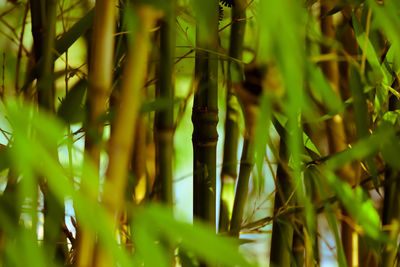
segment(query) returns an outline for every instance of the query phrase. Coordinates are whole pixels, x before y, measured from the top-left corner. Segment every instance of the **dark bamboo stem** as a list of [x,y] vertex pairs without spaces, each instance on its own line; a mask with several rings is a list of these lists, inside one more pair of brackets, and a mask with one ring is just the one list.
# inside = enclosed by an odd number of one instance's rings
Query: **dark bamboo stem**
[[[38,76],[37,87],[38,103],[41,108],[53,113],[55,110],[55,89],[53,84],[52,77],[54,70],[54,65],[53,56],[55,48],[56,20],[57,0],[49,0],[43,1],[31,0],[30,4],[31,8],[32,28],[32,32],[34,40],[34,46],[35,62],[42,61],[42,65]],[[46,180],[43,180],[41,187],[44,198],[44,243],[47,247],[51,256],[62,262],[65,261],[67,252],[66,239],[63,233],[64,218],[65,214],[64,209],[64,203],[60,203],[56,198],[52,192],[48,190]],[[58,158],[56,146],[52,150],[54,157]]]
[[175,12],[174,1],[170,1],[170,9],[161,21],[160,34],[160,46],[159,79],[157,83],[157,97],[162,100],[168,101],[168,108],[156,112],[155,127],[156,163],[156,190],[159,191],[161,199],[166,204],[171,205],[173,201],[172,181],[173,177],[173,157],[174,151],[173,147],[174,123],[174,109],[173,105],[174,91],[174,86],[173,77],[174,73],[175,35]]
[[250,175],[254,166],[254,144],[253,140],[249,138],[245,138],[242,154],[240,166],[240,171],[237,183],[231,222],[229,232],[233,236],[238,237],[241,226],[242,221],[247,197]]
[[[225,202],[226,196],[232,194],[232,187],[223,185],[234,184],[237,176],[237,156],[239,133],[238,123],[239,115],[239,106],[234,92],[233,83],[238,83],[242,81],[243,71],[243,65],[237,62],[232,61],[228,63],[228,78],[227,85],[226,108],[225,131],[224,142],[223,161],[221,173],[221,202],[219,226],[219,231],[224,232],[228,231],[229,219],[229,205]],[[246,21],[246,14],[244,6],[245,2],[241,0],[235,0],[232,9],[232,19],[233,23],[231,27],[230,39],[229,56],[242,61],[244,36]]]
[[293,262],[292,266],[295,267],[301,267],[304,265],[305,259],[304,255],[305,253],[304,239],[302,234],[300,231],[302,230],[302,226],[298,224],[296,225],[298,229],[295,232],[294,230],[292,248],[293,258]]
[[[392,225],[392,230],[390,235],[396,243],[399,232],[399,227],[398,223],[400,220],[400,184],[397,180],[396,182],[384,186],[384,196],[382,218],[382,225],[385,226]],[[383,246],[382,253],[381,262],[380,266],[384,267],[395,266],[396,261],[398,256],[398,249],[391,244],[386,244]],[[385,174],[385,179],[390,179],[393,177],[399,176],[399,172],[389,169]]]
[[[271,266],[291,266],[291,255],[293,240],[293,233],[294,231],[290,221],[285,218],[274,220],[273,225],[272,238],[271,242],[270,263]],[[293,191],[292,182],[290,176],[287,172],[288,168],[287,166],[288,160],[285,136],[281,136],[279,152],[279,163],[276,176],[276,190],[274,208],[274,212],[275,216],[280,213],[285,206],[289,206],[294,203],[293,199],[289,199]]]
[[195,69],[195,78],[197,83],[197,87],[194,99],[192,118],[194,128],[192,140],[193,144],[194,159],[193,164],[194,172],[193,191],[194,196],[193,205],[194,218],[205,221],[215,228],[216,220],[216,149],[218,138],[217,128],[218,118],[218,56],[212,51],[217,51],[218,45],[218,0],[206,0],[202,2],[207,9],[208,18],[202,18],[197,28],[197,35],[196,46],[202,49],[196,50]]
[[236,85],[236,92],[240,100],[244,116],[246,129],[245,128],[244,142],[241,159],[239,176],[236,185],[235,196],[229,232],[231,236],[238,237],[242,221],[247,198],[249,182],[252,170],[253,170],[255,159],[255,149],[254,144],[256,125],[259,113],[259,99],[263,90],[262,86],[265,74],[264,69],[254,63],[246,67],[245,76],[245,81],[240,85]]
[[[398,179],[400,176],[400,172],[389,167],[388,168],[385,173],[385,181],[393,181],[392,183],[388,183],[384,185],[383,211],[382,212],[382,225],[383,227],[391,225],[391,230],[389,234],[390,238],[396,243],[400,232],[400,228],[399,224],[400,218],[400,182]],[[398,248],[390,244],[385,244],[382,249],[381,261],[379,266],[384,267],[396,266],[396,260],[398,266],[398,259],[399,253]],[[396,110],[397,108],[396,102],[389,102],[389,110]],[[361,260],[362,264],[367,261]]]

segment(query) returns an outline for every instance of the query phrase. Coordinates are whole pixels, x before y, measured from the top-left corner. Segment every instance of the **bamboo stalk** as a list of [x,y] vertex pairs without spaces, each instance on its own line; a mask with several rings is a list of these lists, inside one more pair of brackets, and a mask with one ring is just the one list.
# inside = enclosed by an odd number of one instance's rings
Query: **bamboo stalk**
[[[113,131],[110,137],[109,150],[109,161],[103,198],[103,202],[108,210],[110,220],[115,227],[117,223],[114,218],[119,218],[120,213],[124,211],[124,202],[126,178],[135,138],[135,128],[140,109],[142,89],[145,84],[145,79],[147,72],[148,57],[150,46],[150,31],[155,25],[160,16],[159,12],[148,6],[141,6],[137,8],[140,24],[137,30],[132,48],[128,56],[124,71],[124,79],[122,83],[121,94],[116,112],[116,117],[113,127]],[[107,251],[101,250],[96,261],[97,266],[113,266],[109,253]]]
[[[332,119],[327,121],[329,150],[330,154],[339,152],[347,148],[348,138],[346,134],[345,127],[342,116],[337,115]],[[324,74],[330,83],[334,91],[340,96],[341,96],[339,81],[339,64],[335,61],[326,61],[321,63],[321,67]],[[353,266],[353,231],[347,223],[342,222],[341,226],[342,226],[341,238],[346,260],[348,266]],[[332,16],[326,16],[321,19],[321,33],[328,38],[334,39],[336,34]],[[338,171],[338,175],[343,179],[351,184],[354,184],[355,178],[355,172],[350,164],[347,164]],[[333,8],[333,3],[327,2],[321,3],[321,14],[325,14]],[[322,46],[321,51],[323,54],[335,52],[331,47]]]
[[113,61],[114,41],[115,11],[116,1],[96,0],[92,37],[91,42],[91,53],[89,69],[88,107],[89,111],[86,128],[88,132],[85,141],[85,149],[91,160],[97,167],[99,164],[101,147],[98,140],[100,140],[103,132],[103,122],[101,122],[101,118],[105,113],[107,109],[107,103],[112,83],[112,71]]
[[[383,206],[382,217],[382,226],[386,227],[390,226],[389,236],[396,244],[400,231],[400,183],[398,180],[399,172],[389,167],[386,171],[384,176],[386,181],[394,181],[391,183],[386,183],[383,188],[384,190]],[[381,260],[379,266],[383,267],[396,266],[396,260],[397,262],[397,267],[399,262],[398,255],[398,248],[390,244],[385,244],[382,249]],[[389,105],[389,110],[396,110],[396,103],[391,102]]]
[[[291,266],[291,254],[293,243],[293,227],[286,217],[282,219],[274,220],[273,223],[272,237],[271,241],[270,264],[272,266]],[[288,160],[285,136],[281,136],[279,152],[279,160],[275,183],[276,185],[276,190],[274,208],[274,214],[276,215],[280,213],[284,207],[293,204],[293,198],[289,198],[293,192],[293,189],[290,175],[286,172]]]
[[146,123],[143,117],[139,115],[136,125],[134,145],[132,157],[131,162],[131,166],[134,177],[136,181],[135,186],[131,188],[127,187],[130,192],[132,189],[132,194],[134,194],[136,203],[139,203],[145,199],[148,195],[151,184],[147,176],[146,178],[146,167],[147,145],[146,141],[147,127]]
[[[239,135],[238,121],[239,117],[239,111],[236,97],[234,92],[233,83],[239,83],[242,81],[243,71],[243,66],[237,62],[231,61],[228,64],[227,96],[226,94],[226,111],[224,144],[223,159],[221,174],[221,202],[219,226],[219,232],[227,232],[229,224],[229,207],[226,201],[227,197],[231,195],[233,190],[232,190],[231,186],[223,186],[234,184],[237,176],[237,154]],[[232,9],[232,19],[233,23],[231,27],[230,39],[229,56],[242,61],[244,36],[246,21],[245,2],[242,0],[235,0]]]
[[[56,25],[56,18],[57,0],[51,0],[41,1],[31,0],[30,4],[31,8],[32,28],[32,32],[34,39],[34,46],[35,60],[37,63],[40,59],[43,62],[42,67],[38,76],[37,87],[38,103],[40,107],[45,109],[50,112],[55,113],[55,95],[52,77],[54,70],[54,65],[53,56],[55,43]],[[47,189],[47,180],[41,181],[41,189],[43,193],[44,209],[44,242],[49,250],[49,254],[57,260],[61,262],[65,261],[67,252],[66,239],[63,233],[63,229],[65,212],[64,203],[59,203],[53,193]],[[54,157],[58,157],[56,146],[52,150]]]
[[156,191],[160,192],[161,201],[172,207],[173,199],[172,183],[173,177],[173,157],[174,151],[173,146],[174,124],[174,108],[173,104],[174,92],[174,81],[173,81],[175,45],[175,1],[171,0],[169,6],[170,9],[161,21],[160,34],[160,61],[158,67],[159,78],[156,87],[157,98],[163,101],[168,101],[168,107],[155,113],[155,124],[154,133],[156,149]]
[[39,5],[40,5],[41,12],[45,12],[40,18],[42,23],[40,32],[42,40],[41,46],[42,50],[40,58],[43,60],[43,64],[41,70],[40,76],[38,80],[38,104],[52,112],[54,112],[55,108],[54,87],[52,82],[51,77],[54,71],[53,53],[54,49],[55,39],[55,33],[57,0],[46,0],[46,2],[40,1]]
[[[89,67],[89,84],[87,100],[88,108],[88,114],[86,127],[85,150],[85,162],[90,161],[99,169],[100,160],[101,144],[100,140],[102,139],[103,131],[103,123],[101,119],[106,112],[109,93],[112,83],[112,72],[114,44],[115,8],[116,2],[112,0],[96,0],[93,27]],[[78,238],[79,250],[77,266],[92,266],[94,261],[95,237],[95,233],[88,229],[80,229]],[[84,176],[81,182],[81,189],[85,192],[87,186]],[[98,191],[98,187],[93,190]],[[97,195],[92,197],[96,199]]]
[[193,209],[195,220],[200,219],[207,222],[214,227],[216,223],[216,149],[218,138],[217,128],[218,118],[218,58],[216,54],[208,51],[217,51],[218,45],[218,34],[217,30],[218,20],[218,0],[207,0],[202,3],[207,10],[209,17],[205,19],[197,26],[196,43],[197,47],[202,49],[196,50],[195,69],[195,77],[197,84],[197,89],[195,93],[193,106],[192,119],[194,128],[192,140],[194,157],[193,166],[193,192],[194,196],[193,205]]
[[239,175],[236,186],[234,203],[232,213],[232,217],[230,225],[229,234],[232,236],[238,237],[242,221],[247,198],[250,175],[253,169],[255,161],[255,131],[259,113],[259,105],[258,100],[262,92],[262,85],[264,73],[256,66],[250,65],[246,67],[245,80],[242,86],[237,85],[235,89],[240,100],[244,116],[246,129],[245,130],[244,141],[240,165]]
[[293,237],[292,249],[293,257],[293,262],[292,266],[302,267],[304,265],[305,259],[304,254],[305,250],[305,246],[304,241],[300,232],[302,230],[302,226],[298,224],[297,223],[297,228],[295,232],[294,230]]
[[[400,184],[397,180],[393,183],[391,183],[384,186],[384,197],[383,204],[382,221],[382,225],[386,227],[390,225],[391,232],[390,235],[394,242],[397,242],[397,238],[399,233],[400,211],[400,197],[399,193],[400,189]],[[396,260],[398,263],[398,249],[391,244],[385,244],[382,249],[381,262],[379,266],[386,267],[392,266],[396,266]],[[389,169],[385,174],[385,179],[390,179],[399,175],[398,171],[396,171]]]
[[247,197],[249,181],[252,170],[254,166],[254,143],[252,139],[246,138],[244,142],[241,161],[240,166],[240,170],[238,179],[237,183],[231,222],[229,232],[231,236],[238,237],[241,226],[243,216]]

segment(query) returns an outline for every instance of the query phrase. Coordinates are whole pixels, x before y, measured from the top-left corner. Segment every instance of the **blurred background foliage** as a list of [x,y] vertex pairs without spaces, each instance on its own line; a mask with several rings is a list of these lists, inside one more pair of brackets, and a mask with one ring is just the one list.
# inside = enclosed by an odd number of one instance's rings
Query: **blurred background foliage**
[[19,0],[0,0],[0,266],[383,266],[398,266],[400,225],[399,140],[400,2],[395,0],[220,0]]

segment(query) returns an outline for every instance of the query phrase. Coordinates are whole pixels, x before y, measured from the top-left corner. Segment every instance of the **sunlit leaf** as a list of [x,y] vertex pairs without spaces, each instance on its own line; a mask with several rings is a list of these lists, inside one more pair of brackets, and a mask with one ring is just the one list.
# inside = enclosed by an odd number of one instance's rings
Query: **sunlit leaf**
[[349,212],[354,219],[362,226],[364,231],[366,235],[377,241],[387,241],[388,237],[381,231],[380,224],[380,218],[378,213],[374,207],[372,200],[368,198],[363,190],[359,187],[354,191],[348,183],[346,183],[338,178],[332,173],[328,171],[327,176],[328,181],[345,207]]
[[[222,264],[229,266],[251,266],[238,251],[238,245],[237,240],[229,239],[225,237],[217,236],[213,230],[199,223],[194,226],[184,223],[175,221],[172,215],[166,210],[158,206],[153,205],[151,206],[147,206],[142,212],[148,224],[152,224],[157,229],[159,229],[163,236],[167,237],[173,243],[178,244],[186,250],[191,251],[203,259],[210,263],[218,261]],[[224,254],[224,258],[220,256]],[[202,248],[207,247],[207,249]]]
[[323,106],[327,108],[327,112],[334,111],[339,111],[341,107],[341,102],[338,96],[332,89],[329,83],[323,75],[321,69],[314,66],[308,63],[308,73],[310,81],[311,88],[313,92],[318,99],[318,100],[322,101]]

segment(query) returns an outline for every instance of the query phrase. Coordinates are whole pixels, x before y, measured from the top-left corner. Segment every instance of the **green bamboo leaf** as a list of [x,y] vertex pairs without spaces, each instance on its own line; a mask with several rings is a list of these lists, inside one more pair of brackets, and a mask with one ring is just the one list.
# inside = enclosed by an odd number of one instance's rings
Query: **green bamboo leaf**
[[[369,136],[369,131],[368,110],[366,101],[366,97],[364,93],[364,86],[361,75],[356,67],[352,65],[350,68],[350,88],[353,98],[353,103],[355,114],[355,122],[357,131],[357,135],[359,139],[361,139]],[[377,171],[372,156],[368,156],[364,159],[372,177],[373,182],[376,189],[378,188],[378,182]]]
[[359,186],[354,191],[349,184],[343,181],[336,177],[333,173],[328,171],[326,176],[328,182],[349,213],[363,229],[366,235],[376,241],[381,242],[386,242],[390,239],[381,231],[380,217],[378,213],[375,209],[372,201]]
[[386,124],[382,124],[379,128],[375,130],[374,134],[366,138],[360,140],[351,147],[330,157],[326,162],[326,166],[331,170],[337,170],[345,164],[357,160],[363,159],[369,156],[375,155],[385,143],[389,142],[390,139],[395,137],[393,128]]
[[[367,42],[366,49],[366,50],[362,52],[366,54],[366,58],[372,69],[373,74],[372,72],[373,81],[375,81],[375,83],[381,83],[382,81],[386,84],[388,84],[391,79],[391,77],[386,76],[386,73],[382,71],[381,66],[379,59],[371,42],[368,38],[366,41]],[[364,49],[365,37],[366,39],[365,33],[363,27],[353,12],[352,16],[352,20],[353,26],[356,36],[357,41],[361,49]]]
[[171,242],[177,244],[179,243],[182,248],[187,251],[191,251],[209,263],[218,262],[227,266],[253,266],[238,252],[238,242],[236,239],[218,236],[215,233],[215,229],[212,229],[197,221],[195,227],[186,223],[178,222],[174,219],[172,214],[168,210],[157,205],[151,205],[142,210],[140,218],[157,229]]
[[310,84],[312,91],[318,100],[322,102],[323,106],[327,108],[327,113],[332,112],[337,112],[342,109],[342,104],[340,99],[336,93],[332,89],[329,83],[324,76],[321,69],[312,64],[308,64],[307,72]]
[[400,60],[398,56],[398,52],[396,52],[397,46],[392,44],[386,54],[384,61],[382,62],[382,66],[387,73],[392,75],[392,79],[390,83],[389,84],[395,79],[396,75],[400,73]]
[[384,5],[379,4],[374,0],[367,0],[368,5],[372,8],[373,12],[373,17],[371,25],[372,27],[376,27],[382,30],[382,32],[386,35],[388,39],[392,44],[393,49],[395,50],[397,54],[400,53],[400,28],[397,26],[400,25],[400,18],[398,15],[398,8],[395,6],[399,3],[393,0],[385,1]]
[[315,155],[320,157],[321,156],[320,153],[317,148],[308,135],[304,132],[303,133],[303,144],[305,148],[306,148],[311,152],[315,153]]
[[377,118],[382,118],[387,111],[388,110],[389,100],[389,94],[387,89],[382,85],[377,85],[376,88],[375,93],[374,104],[374,108],[373,121],[376,121]]
[[[400,143],[399,138],[394,137],[389,141],[384,143],[382,146],[381,150],[383,158],[387,164],[388,164],[392,167],[398,170],[400,170],[400,162],[397,160],[399,156],[400,148]],[[395,117],[396,122],[398,125],[398,112]]]
[[324,201],[324,206],[326,213],[326,217],[335,239],[336,247],[337,245],[338,262],[340,267],[347,267],[347,264],[342,243],[340,238],[339,229],[336,217],[333,210],[332,206],[329,201],[325,201],[328,199],[327,189],[330,189],[325,187],[325,183],[326,179],[325,178],[321,179],[322,174],[315,169],[311,168],[307,170],[314,179],[317,189],[321,196]]
[[[49,188],[60,203],[64,202],[66,197],[72,199],[74,203],[75,212],[80,219],[80,223],[85,227],[93,228],[98,234],[100,242],[106,247],[116,261],[123,266],[127,266],[132,265],[131,260],[124,250],[117,244],[114,236],[114,232],[106,211],[97,201],[93,201],[93,198],[83,194],[75,189],[74,182],[69,178],[67,170],[63,169],[59,163],[57,157],[52,151],[52,147],[62,141],[64,134],[64,129],[62,124],[53,116],[42,112],[37,112],[31,105],[19,105],[15,101],[7,104],[7,113],[10,124],[13,128],[13,133],[15,137],[15,150],[12,150],[14,163],[21,169],[24,176],[24,182],[34,190],[36,182],[33,173],[46,177]],[[83,172],[89,176],[96,176],[94,169]],[[34,139],[29,137],[29,131],[26,129],[31,129],[38,138]],[[84,177],[90,181],[97,180],[96,178]],[[35,216],[36,210],[31,216]],[[27,188],[24,192],[28,192]]]
[[[302,139],[304,147],[307,153],[303,153],[299,156],[305,159],[309,159],[314,160],[318,158],[320,158],[320,153],[315,145],[312,141],[310,137],[304,132],[302,132]],[[278,132],[279,136],[286,136],[288,135],[288,131],[286,130],[287,126],[287,118],[281,114],[276,113],[273,115],[273,119],[272,122],[276,131]],[[287,142],[284,140],[282,140],[282,142]],[[308,160],[302,160],[305,161],[310,161]]]
[[68,93],[66,97],[62,100],[61,104],[57,112],[57,115],[66,122],[71,124],[80,122],[84,122],[83,121],[85,117],[84,98],[88,84],[86,79],[81,79],[78,83],[74,85]]
[[396,110],[394,111],[390,111],[386,112],[383,116],[383,120],[390,123],[395,126],[398,127],[400,126],[400,120],[399,122],[400,116],[400,110]]
[[[23,228],[20,228],[17,234],[16,246],[12,249],[15,250],[15,260],[17,264],[13,266],[26,266],[28,265],[38,267],[42,266],[46,266],[52,265],[51,261],[46,253],[42,246],[39,246],[37,239],[36,233]],[[21,257],[21,250],[24,254],[24,257]]]
[[271,120],[272,110],[271,111],[272,106],[271,99],[266,95],[262,95],[260,102],[260,110],[256,126],[254,144],[255,159],[255,163],[257,170],[257,175],[252,177],[255,177],[254,181],[259,193],[261,193],[263,189],[264,183],[264,178],[262,170],[265,160],[264,162],[265,157],[267,144],[269,140],[268,128],[270,130],[270,124]]
[[134,239],[136,246],[135,260],[146,266],[155,266],[166,267],[170,266],[171,258],[169,262],[166,253],[166,248],[163,247],[161,242],[159,236],[157,236],[158,229],[155,229],[154,224],[146,224],[146,221],[142,218],[135,221],[132,227],[132,231],[134,234]]

